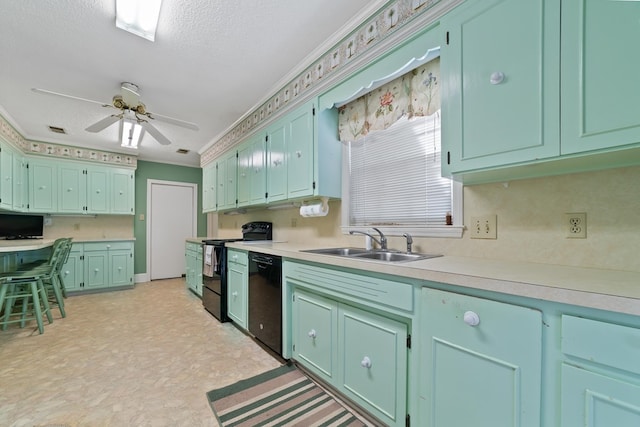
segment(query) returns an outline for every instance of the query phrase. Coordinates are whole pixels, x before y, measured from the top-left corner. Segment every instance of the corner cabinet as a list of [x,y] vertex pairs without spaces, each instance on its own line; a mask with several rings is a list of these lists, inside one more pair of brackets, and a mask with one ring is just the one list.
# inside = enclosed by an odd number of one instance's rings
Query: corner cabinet
[[479,183],[640,164],[640,115],[636,114],[640,90],[637,84],[640,62],[629,55],[634,41],[640,39],[640,29],[635,18],[640,14],[640,2],[598,0],[565,2],[510,0],[493,0],[482,2],[466,2],[442,18],[443,36],[442,51],[443,159],[443,175],[452,175],[467,183]]
[[6,210],[22,212],[27,210],[27,197],[28,193],[27,182],[27,164],[25,158],[19,151],[14,149],[0,140],[0,208]]
[[69,258],[62,268],[61,272],[65,287],[70,292],[81,292],[109,288],[117,288],[130,287],[134,285],[133,272],[133,241],[105,241],[103,242],[81,242],[73,243]]

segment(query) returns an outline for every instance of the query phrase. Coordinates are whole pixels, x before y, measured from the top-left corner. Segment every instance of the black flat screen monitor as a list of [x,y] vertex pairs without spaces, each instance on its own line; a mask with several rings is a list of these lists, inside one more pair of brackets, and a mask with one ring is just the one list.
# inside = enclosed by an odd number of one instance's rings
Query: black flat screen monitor
[[12,239],[29,238],[41,238],[43,234],[44,217],[40,215],[28,215],[6,214],[0,214],[0,238]]

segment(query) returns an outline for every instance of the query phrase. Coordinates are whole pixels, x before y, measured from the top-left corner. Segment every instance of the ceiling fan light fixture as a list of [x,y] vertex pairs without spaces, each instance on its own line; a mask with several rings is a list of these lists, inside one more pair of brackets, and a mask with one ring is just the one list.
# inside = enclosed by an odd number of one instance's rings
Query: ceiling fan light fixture
[[124,30],[153,42],[155,39],[155,35],[158,23],[161,4],[161,0],[116,0],[116,27]]
[[137,149],[142,136],[143,129],[138,123],[131,121],[123,119],[121,129],[121,146],[126,148]]

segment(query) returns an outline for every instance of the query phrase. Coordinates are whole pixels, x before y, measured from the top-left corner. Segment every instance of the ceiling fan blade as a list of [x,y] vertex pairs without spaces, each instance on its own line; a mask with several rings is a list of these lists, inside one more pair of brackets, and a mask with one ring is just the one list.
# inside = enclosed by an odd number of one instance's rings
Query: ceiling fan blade
[[170,145],[172,142],[161,133],[153,126],[148,122],[142,120],[138,122],[143,129],[153,137],[156,141],[162,145]]
[[197,124],[166,116],[150,112],[147,112],[145,115],[151,119],[153,119],[167,123],[197,131],[200,129]]
[[97,122],[90,126],[85,129],[86,131],[95,133],[100,132],[121,119],[121,115],[111,115]]
[[37,88],[32,88],[33,92],[42,94],[51,95],[57,96],[70,99],[97,104],[106,107],[113,107],[110,103],[101,102],[65,94],[55,92],[43,89]]

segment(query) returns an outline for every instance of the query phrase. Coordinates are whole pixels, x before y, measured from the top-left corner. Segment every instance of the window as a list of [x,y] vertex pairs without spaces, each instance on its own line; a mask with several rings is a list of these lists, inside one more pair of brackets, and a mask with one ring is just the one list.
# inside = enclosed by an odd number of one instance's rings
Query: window
[[[462,211],[461,185],[441,176],[440,116],[438,82],[439,61],[435,60],[422,66],[343,106],[341,110],[340,134],[343,141],[343,216],[342,220],[343,230],[379,228],[389,235],[399,235],[407,231],[416,236],[460,237],[462,229]],[[453,216],[454,226],[446,225],[447,213]]]

